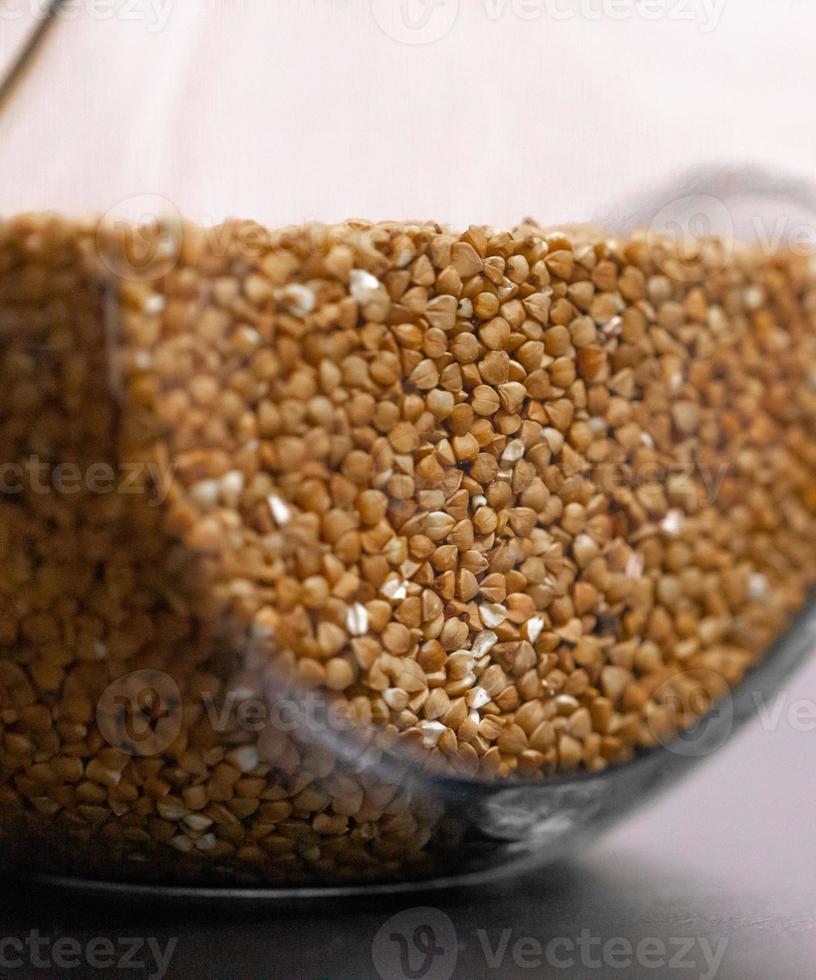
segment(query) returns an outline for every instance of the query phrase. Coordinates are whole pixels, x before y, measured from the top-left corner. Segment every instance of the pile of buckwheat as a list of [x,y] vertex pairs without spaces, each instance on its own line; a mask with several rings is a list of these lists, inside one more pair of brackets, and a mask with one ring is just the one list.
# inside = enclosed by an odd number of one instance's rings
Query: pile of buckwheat
[[[688,725],[754,664],[800,608],[816,575],[816,281],[806,258],[710,239],[680,256],[673,243],[644,232],[622,241],[594,233],[472,227],[460,236],[436,224],[358,223],[267,231],[247,222],[169,229],[138,270],[119,229],[30,215],[0,226],[0,441],[5,468],[0,524],[6,567],[0,587],[0,807],[5,837],[88,846],[98,859],[195,870],[207,864],[250,869],[268,880],[398,874],[424,861],[440,810],[415,792],[343,766],[318,736],[250,725],[232,715],[219,726],[207,708],[280,690],[321,692],[354,723],[429,766],[480,779],[604,770]],[[179,697],[152,720],[150,751],[109,733],[124,717],[106,691],[139,670],[168,678]]]

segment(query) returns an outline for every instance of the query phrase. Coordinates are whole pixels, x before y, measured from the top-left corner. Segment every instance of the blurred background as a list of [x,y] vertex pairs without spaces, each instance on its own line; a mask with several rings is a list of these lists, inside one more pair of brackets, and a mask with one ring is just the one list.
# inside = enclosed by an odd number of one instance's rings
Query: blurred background
[[[810,177],[816,165],[816,129],[807,117],[809,97],[816,88],[816,63],[812,56],[816,8],[805,0],[372,0],[77,0],[70,0],[0,119],[0,209],[5,212],[44,207],[105,211],[126,197],[161,193],[192,219],[213,223],[227,216],[251,217],[274,224],[353,217],[442,220],[460,226],[478,222],[506,226],[530,215],[543,224],[591,219],[623,197],[676,172],[707,161],[758,162]],[[6,65],[45,0],[0,0],[0,65]]]

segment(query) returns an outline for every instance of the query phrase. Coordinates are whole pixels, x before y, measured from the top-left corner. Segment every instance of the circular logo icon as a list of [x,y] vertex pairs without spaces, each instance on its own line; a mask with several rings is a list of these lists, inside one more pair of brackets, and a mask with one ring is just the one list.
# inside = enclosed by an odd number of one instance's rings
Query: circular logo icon
[[732,214],[724,202],[718,198],[708,194],[689,194],[674,200],[661,207],[649,223],[649,246],[652,258],[662,273],[677,281],[688,283],[702,282],[720,272],[726,265],[731,255],[734,226]]
[[449,32],[456,20],[458,14],[459,0],[370,0],[372,13],[378,25],[384,33],[397,42],[412,45],[426,44],[439,40]]
[[671,709],[675,723],[669,732],[662,728],[658,729],[653,720],[649,720],[649,727],[657,741],[673,753],[688,757],[702,757],[715,751],[726,741],[732,730],[734,722],[734,705],[729,686],[723,677],[715,671],[701,669],[681,672],[667,679],[654,691],[653,698],[659,704]]
[[170,272],[177,265],[182,249],[184,228],[180,213],[173,203],[161,195],[137,195],[121,201],[104,214],[98,225],[96,239],[97,251],[103,263],[116,276],[124,280],[145,282],[158,279]]
[[113,681],[105,690],[97,703],[96,718],[100,732],[110,745],[130,755],[144,757],[158,755],[170,746],[180,732],[182,716],[180,691],[175,681],[166,673],[153,669],[143,669],[122,676]]
[[378,930],[372,945],[372,959],[378,975],[384,980],[448,980],[453,976],[458,954],[458,939],[453,922],[443,911],[432,907],[416,907],[398,913],[389,918]]

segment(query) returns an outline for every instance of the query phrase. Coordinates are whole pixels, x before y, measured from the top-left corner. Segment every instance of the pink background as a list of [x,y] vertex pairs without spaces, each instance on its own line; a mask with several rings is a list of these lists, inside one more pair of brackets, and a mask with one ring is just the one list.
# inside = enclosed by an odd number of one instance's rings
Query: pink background
[[[0,213],[42,207],[103,211],[130,196],[162,193],[193,219],[208,222],[235,215],[279,223],[359,217],[432,218],[463,226],[475,221],[507,226],[529,215],[545,224],[589,218],[628,194],[677,170],[708,161],[759,161],[811,177],[816,167],[816,128],[807,114],[816,88],[816,5],[802,0],[656,0],[668,15],[650,22],[637,12],[643,0],[617,0],[626,19],[588,19],[581,10],[616,9],[613,0],[436,0],[431,28],[445,35],[430,44],[401,44],[383,30],[366,0],[133,0],[133,19],[100,19],[98,12],[114,0],[71,0],[78,15],[60,21],[0,122]],[[0,0],[0,65],[7,63],[38,0]],[[381,23],[390,11],[418,17],[423,0],[373,0]]]

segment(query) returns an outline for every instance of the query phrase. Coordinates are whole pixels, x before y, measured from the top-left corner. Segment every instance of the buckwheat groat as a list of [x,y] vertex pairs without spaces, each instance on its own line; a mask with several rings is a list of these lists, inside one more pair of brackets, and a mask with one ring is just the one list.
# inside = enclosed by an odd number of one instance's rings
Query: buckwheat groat
[[[680,261],[670,243],[642,233],[622,242],[587,231],[548,233],[528,224],[508,233],[473,227],[461,236],[434,224],[349,224],[266,231],[246,221],[207,230],[186,226],[136,272],[121,234],[87,223],[28,216],[0,228],[0,440],[7,466],[0,522],[8,572],[0,586],[0,716],[3,722],[0,801],[4,834],[82,853],[84,864],[193,875],[212,868],[276,881],[427,873],[445,820],[437,803],[339,763],[323,733],[254,725],[229,708],[246,699],[304,701],[313,690],[365,735],[442,770],[480,779],[547,776],[620,763],[693,721],[759,658],[801,605],[816,576],[816,296],[808,260],[710,240]],[[126,714],[137,703],[142,729]]]

